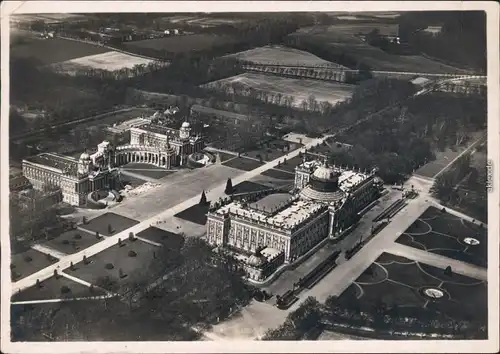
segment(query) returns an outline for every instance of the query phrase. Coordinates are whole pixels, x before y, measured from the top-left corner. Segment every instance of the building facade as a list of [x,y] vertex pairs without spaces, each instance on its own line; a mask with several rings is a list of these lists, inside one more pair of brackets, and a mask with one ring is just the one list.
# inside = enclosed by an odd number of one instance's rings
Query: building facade
[[[255,252],[259,252],[259,267],[263,270],[274,260],[281,257],[283,263],[290,263],[305,254],[326,238],[336,239],[359,219],[358,212],[378,198],[381,182],[374,176],[374,172],[366,173],[357,172],[318,161],[305,161],[295,169],[295,189],[290,193],[275,193],[256,200],[227,200],[216,203],[208,213],[207,230],[207,241],[218,248],[229,249],[234,253],[239,253],[238,260],[242,263],[250,278],[257,280],[266,272],[258,273],[255,269]],[[274,255],[273,259],[261,255],[266,253]]]
[[116,147],[106,140],[99,144],[96,151],[90,154],[85,152],[78,159],[53,153],[44,153],[24,159],[22,163],[24,175],[36,190],[44,190],[47,185],[59,187],[62,191],[63,201],[71,205],[82,206],[86,204],[87,196],[92,192],[104,189],[114,189],[117,183],[119,166],[132,162],[152,164],[160,167],[169,168],[186,164],[188,155],[200,151],[204,148],[204,140],[198,136],[193,136],[189,122],[184,122],[179,130],[172,129],[151,122],[142,124],[138,127],[134,126],[130,128],[130,143]]

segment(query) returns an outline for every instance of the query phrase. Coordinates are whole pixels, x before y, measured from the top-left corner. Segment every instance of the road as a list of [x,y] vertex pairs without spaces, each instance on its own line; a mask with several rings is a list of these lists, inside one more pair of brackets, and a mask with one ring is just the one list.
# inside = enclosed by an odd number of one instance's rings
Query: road
[[[107,238],[100,242],[74,254],[68,255],[62,258],[56,263],[39,271],[12,284],[12,295],[27,288],[35,284],[37,280],[42,281],[52,276],[55,270],[61,271],[69,267],[72,262],[75,264],[81,261],[84,255],[88,258],[116,244],[119,238],[126,239],[131,231],[136,234],[144,230],[160,221],[168,219],[187,208],[199,202],[199,195],[195,196],[161,212],[150,218],[143,221],[132,227]],[[253,170],[242,174],[232,179],[233,186],[257,176],[263,172],[274,167],[286,157],[288,160],[298,155],[302,148],[291,152],[284,156],[269,162]],[[218,200],[224,193],[226,185],[225,181],[206,193],[208,200]],[[326,136],[322,138],[315,139],[304,147],[308,149],[322,142],[332,136]]]

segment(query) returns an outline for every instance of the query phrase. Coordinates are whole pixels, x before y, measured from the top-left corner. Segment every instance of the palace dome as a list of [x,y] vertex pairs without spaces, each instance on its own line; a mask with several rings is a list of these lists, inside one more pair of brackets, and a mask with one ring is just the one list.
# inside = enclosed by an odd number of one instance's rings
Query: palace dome
[[339,187],[339,181],[338,181],[340,174],[338,171],[324,163],[324,164],[317,167],[310,177],[308,185],[301,191],[301,196],[306,199],[328,202],[335,202],[339,201],[345,197],[344,192]]

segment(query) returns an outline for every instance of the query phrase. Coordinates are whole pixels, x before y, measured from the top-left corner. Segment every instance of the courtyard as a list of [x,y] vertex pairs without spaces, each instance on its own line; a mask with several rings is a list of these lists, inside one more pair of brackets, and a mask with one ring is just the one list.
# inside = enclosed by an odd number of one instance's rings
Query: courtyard
[[[90,220],[85,224],[79,225],[79,228],[93,233],[97,232],[101,235],[108,236],[118,233],[131,227],[139,223],[138,221],[129,218],[110,212],[104,214]],[[112,232],[109,232],[109,226],[111,226]]]
[[395,242],[445,256],[457,260],[486,268],[487,266],[487,228],[482,227],[440,210],[434,207],[429,207]]

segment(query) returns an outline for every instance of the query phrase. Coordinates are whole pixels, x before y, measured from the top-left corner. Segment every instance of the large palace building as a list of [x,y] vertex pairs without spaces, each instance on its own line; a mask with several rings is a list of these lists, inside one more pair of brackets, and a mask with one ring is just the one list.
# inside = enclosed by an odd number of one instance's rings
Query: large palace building
[[250,197],[245,200],[229,200],[218,203],[212,207],[208,214],[207,229],[207,239],[210,244],[217,246],[217,250],[229,253],[241,262],[246,270],[249,278],[256,280],[261,280],[267,277],[282,264],[292,262],[309,251],[316,245],[326,238],[336,239],[359,219],[359,211],[378,198],[381,185],[381,181],[372,172],[368,173],[357,172],[336,166],[330,166],[325,162],[304,160],[295,170],[295,189],[290,193],[275,193],[260,197]]
[[184,122],[179,130],[171,129],[153,121],[130,127],[130,144],[113,147],[108,141],[101,142],[93,153],[84,152],[78,159],[53,153],[43,153],[23,160],[23,174],[31,183],[34,189],[42,190],[48,185],[61,188],[64,202],[77,206],[81,206],[86,204],[89,193],[103,189],[114,189],[117,179],[117,167],[132,162],[145,163],[167,168],[186,164],[188,155],[204,150],[204,140],[199,136],[192,134],[189,122]]

